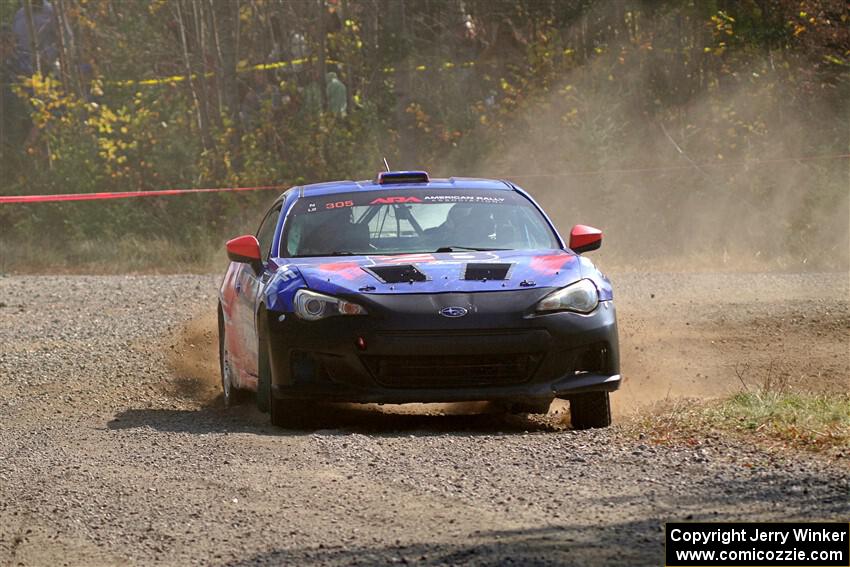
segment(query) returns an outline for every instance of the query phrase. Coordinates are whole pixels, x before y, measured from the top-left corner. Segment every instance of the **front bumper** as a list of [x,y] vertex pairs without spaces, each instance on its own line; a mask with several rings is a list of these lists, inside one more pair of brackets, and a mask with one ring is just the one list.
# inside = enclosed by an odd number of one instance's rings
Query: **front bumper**
[[[268,312],[268,323],[273,395],[279,399],[321,399],[326,401],[372,403],[453,402],[457,401],[550,399],[590,391],[614,391],[620,386],[618,335],[613,301],[604,302],[589,316],[568,312],[534,315],[534,305],[552,289],[534,289],[502,292],[389,295],[369,295],[347,298],[365,306],[369,316],[332,317],[321,321],[302,321],[292,314]],[[438,315],[442,307],[461,306],[469,311],[465,317],[449,318]]]

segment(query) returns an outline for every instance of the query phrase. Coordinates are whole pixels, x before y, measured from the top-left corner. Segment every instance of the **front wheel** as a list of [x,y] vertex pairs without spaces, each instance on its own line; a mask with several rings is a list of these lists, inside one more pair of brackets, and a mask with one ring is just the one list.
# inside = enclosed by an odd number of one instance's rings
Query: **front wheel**
[[[265,329],[261,326],[259,330],[258,355],[258,379],[256,397],[257,408],[262,412],[270,412],[270,402],[272,401],[271,386],[271,369],[268,343],[265,337]],[[260,321],[264,320],[261,316]]]
[[580,430],[594,428],[603,428],[611,425],[611,414],[609,396],[609,392],[588,392],[590,393],[577,394],[569,398],[571,421],[573,429]]
[[[259,411],[270,413],[270,421],[272,425],[279,427],[299,429],[307,428],[311,421],[315,420],[315,404],[309,401],[296,400],[276,399],[272,390],[272,374],[270,358],[270,349],[265,326],[260,326],[258,353],[258,377],[257,404]],[[261,312],[260,321],[265,321],[265,312]]]

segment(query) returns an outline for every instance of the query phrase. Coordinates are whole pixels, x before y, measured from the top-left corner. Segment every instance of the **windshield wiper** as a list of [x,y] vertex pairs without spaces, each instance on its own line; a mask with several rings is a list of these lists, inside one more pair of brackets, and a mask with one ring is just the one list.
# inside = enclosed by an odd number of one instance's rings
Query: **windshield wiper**
[[496,248],[476,247],[458,246],[454,245],[452,246],[446,246],[438,248],[435,252],[438,253],[453,252],[457,250],[476,251],[494,251],[509,250],[505,248]]

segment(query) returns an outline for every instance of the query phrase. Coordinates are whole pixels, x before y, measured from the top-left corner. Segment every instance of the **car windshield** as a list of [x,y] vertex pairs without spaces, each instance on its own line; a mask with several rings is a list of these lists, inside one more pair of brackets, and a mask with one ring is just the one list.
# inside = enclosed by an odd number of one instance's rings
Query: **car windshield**
[[491,191],[454,189],[446,191],[430,190],[398,189],[392,190],[355,192],[303,198],[295,203],[287,218],[281,243],[281,255],[290,257],[420,253],[476,250],[551,249],[559,247],[555,234],[537,208],[520,194],[512,191]]

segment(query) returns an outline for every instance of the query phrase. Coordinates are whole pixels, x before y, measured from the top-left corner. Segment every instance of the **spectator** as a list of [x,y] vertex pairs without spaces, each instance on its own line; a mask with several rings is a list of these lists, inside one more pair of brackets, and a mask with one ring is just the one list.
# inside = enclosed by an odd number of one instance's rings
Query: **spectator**
[[336,72],[328,72],[326,76],[328,108],[333,114],[339,117],[345,117],[347,112],[347,90],[344,84],[338,78]]
[[282,99],[279,86],[268,80],[267,71],[259,70],[253,73],[253,87],[249,87],[243,99],[240,110],[240,116],[244,128],[250,130],[259,125],[263,117],[268,117],[282,109]]
[[[56,67],[59,55],[59,32],[53,6],[46,0],[31,0],[33,26],[41,71],[45,73]],[[12,28],[16,44],[16,74],[28,76],[32,75],[36,70],[32,53],[32,41],[25,8],[21,7],[16,13],[13,19]],[[71,38],[70,30],[66,30],[66,37]]]
[[314,119],[321,113],[322,107],[322,100],[321,89],[319,85],[319,79],[320,75],[315,66],[310,68],[307,83],[303,88],[301,92],[300,108],[299,112],[303,118],[310,120]]

